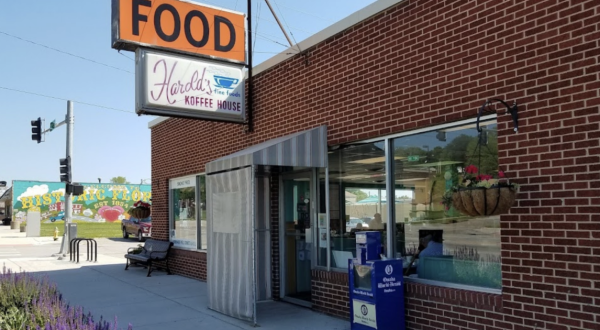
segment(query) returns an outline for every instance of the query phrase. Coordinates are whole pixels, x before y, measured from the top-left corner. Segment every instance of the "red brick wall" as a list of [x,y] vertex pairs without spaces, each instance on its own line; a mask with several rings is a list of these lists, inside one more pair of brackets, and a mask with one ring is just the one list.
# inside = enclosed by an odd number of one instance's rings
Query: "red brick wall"
[[[306,65],[303,56],[294,57],[258,75],[255,80],[255,132],[246,134],[242,125],[175,119],[170,119],[152,129],[152,164],[155,234],[167,238],[167,184],[169,178],[202,172],[206,162],[263,141],[320,125],[328,125],[330,145],[380,136],[472,117],[485,99],[496,97],[520,104],[520,130],[514,135],[509,115],[498,116],[500,164],[522,186],[517,205],[501,218],[503,289],[500,303],[494,298],[496,313],[477,304],[460,310],[461,300],[448,297],[432,306],[432,296],[409,294],[407,307],[413,329],[549,329],[600,329],[600,222],[600,115],[599,74],[600,1],[596,0],[407,0],[307,50],[310,64]],[[316,299],[315,307],[327,301]],[[464,319],[467,324],[451,322]]]
[[341,317],[348,318],[350,313],[349,306],[348,281],[348,275],[345,273],[329,272],[321,270],[312,270],[312,295],[313,309],[323,312],[327,314]]
[[442,329],[492,329],[496,330],[515,329],[526,329],[512,325],[503,313],[501,295],[475,292],[455,289],[435,287],[416,283],[406,283],[406,303],[409,307],[406,313],[406,324],[409,329],[435,330]]
[[198,252],[174,248],[169,258],[169,265],[173,273],[206,281],[207,277],[207,256],[205,252]]

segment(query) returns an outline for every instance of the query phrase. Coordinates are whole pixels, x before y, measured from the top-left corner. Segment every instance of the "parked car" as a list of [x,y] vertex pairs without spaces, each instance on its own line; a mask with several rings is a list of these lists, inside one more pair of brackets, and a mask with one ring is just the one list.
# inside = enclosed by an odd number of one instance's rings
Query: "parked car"
[[50,221],[53,222],[55,222],[57,220],[63,220],[63,222],[65,218],[65,214],[64,211],[60,211],[62,212],[59,212],[56,216],[50,217]]
[[349,232],[360,224],[359,228],[368,228],[368,223],[363,220],[364,219],[354,217],[350,217],[349,221],[346,222],[346,231]]
[[132,218],[122,220],[122,228],[123,238],[129,238],[129,235],[133,235],[141,242],[147,238],[151,237],[151,228],[152,226],[151,221],[151,217],[140,219],[134,217],[130,217]]

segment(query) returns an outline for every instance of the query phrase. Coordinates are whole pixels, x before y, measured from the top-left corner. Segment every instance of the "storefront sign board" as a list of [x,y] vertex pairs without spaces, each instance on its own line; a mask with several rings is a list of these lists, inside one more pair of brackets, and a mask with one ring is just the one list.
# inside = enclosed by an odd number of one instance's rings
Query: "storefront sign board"
[[140,46],[160,49],[172,52],[184,53],[195,56],[201,56],[244,64],[246,60],[245,55],[245,14],[211,6],[199,4],[195,2],[176,0],[112,0],[112,48],[119,50],[127,50],[134,51]]
[[236,122],[243,122],[245,118],[245,75],[242,66],[215,62],[182,55],[176,55],[145,49],[137,49],[136,54],[136,113],[141,114]]

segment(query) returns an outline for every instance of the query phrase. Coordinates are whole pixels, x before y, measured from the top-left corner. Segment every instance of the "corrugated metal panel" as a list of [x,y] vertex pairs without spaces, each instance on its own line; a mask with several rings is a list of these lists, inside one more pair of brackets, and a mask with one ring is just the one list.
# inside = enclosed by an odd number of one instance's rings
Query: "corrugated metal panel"
[[210,162],[206,166],[207,173],[212,173],[244,166],[253,165],[292,166],[317,167],[327,167],[327,130],[326,126],[321,126],[316,128],[267,141]]
[[207,177],[207,190],[208,250],[212,252],[207,254],[207,276],[209,308],[233,317],[248,321],[256,321],[254,304],[256,300],[255,295],[254,242],[255,238],[253,204],[253,167],[246,168],[213,175]]

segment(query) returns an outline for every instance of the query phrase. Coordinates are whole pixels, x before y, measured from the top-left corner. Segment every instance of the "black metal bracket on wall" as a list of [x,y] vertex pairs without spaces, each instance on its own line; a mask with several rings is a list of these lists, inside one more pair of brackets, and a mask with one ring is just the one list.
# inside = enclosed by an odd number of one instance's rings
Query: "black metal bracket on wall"
[[480,118],[486,106],[487,106],[491,103],[495,102],[499,102],[503,104],[506,108],[505,114],[510,114],[512,118],[514,126],[514,133],[518,132],[518,108],[516,100],[513,103],[511,107],[504,101],[500,99],[488,99],[480,108],[477,117],[477,131],[481,133],[482,131],[479,125]]

